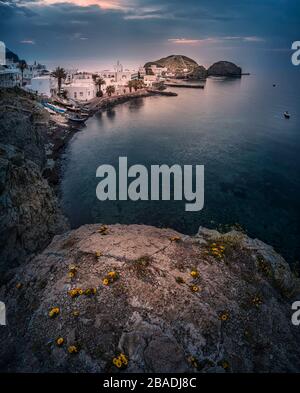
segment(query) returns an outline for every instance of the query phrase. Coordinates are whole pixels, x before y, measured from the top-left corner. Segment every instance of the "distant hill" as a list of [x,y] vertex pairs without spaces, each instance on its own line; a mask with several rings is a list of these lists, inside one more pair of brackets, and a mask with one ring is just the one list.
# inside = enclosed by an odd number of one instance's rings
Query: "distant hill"
[[204,77],[206,76],[206,71],[203,67],[198,65],[196,61],[186,56],[182,55],[170,55],[170,56],[154,61],[147,62],[144,66],[148,70],[151,65],[155,65],[163,67],[167,67],[168,72],[173,73],[177,77],[182,77],[187,76],[190,74],[195,74],[199,80],[199,76]]
[[6,49],[6,59],[12,61],[16,63],[20,61],[19,57],[18,56],[18,55],[11,51],[7,48]]

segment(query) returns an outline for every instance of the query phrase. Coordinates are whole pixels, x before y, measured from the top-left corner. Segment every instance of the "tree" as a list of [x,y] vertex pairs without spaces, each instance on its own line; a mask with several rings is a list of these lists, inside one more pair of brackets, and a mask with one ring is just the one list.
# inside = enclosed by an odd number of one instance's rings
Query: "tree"
[[128,82],[128,86],[131,93],[132,89],[134,89],[136,92],[139,89],[141,89],[145,87],[143,80],[132,80]]
[[115,93],[115,87],[112,85],[110,85],[106,87],[106,93],[107,93],[109,97],[113,94]]
[[96,75],[98,74],[93,74],[92,77],[95,85],[97,89],[97,96],[102,96],[101,92],[102,94],[101,86],[106,84],[105,80],[100,76]]
[[58,87],[58,95],[62,94],[61,93],[61,89],[62,81],[65,80],[66,76],[67,76],[66,73],[65,69],[60,67],[57,67],[51,74],[53,77],[57,79]]
[[24,71],[27,67],[27,64],[25,60],[20,60],[20,62],[18,64],[18,68],[20,69],[21,73],[21,86],[23,86],[23,77]]
[[127,85],[127,86],[129,89],[130,93],[131,93],[134,86],[134,81],[132,80],[130,80]]

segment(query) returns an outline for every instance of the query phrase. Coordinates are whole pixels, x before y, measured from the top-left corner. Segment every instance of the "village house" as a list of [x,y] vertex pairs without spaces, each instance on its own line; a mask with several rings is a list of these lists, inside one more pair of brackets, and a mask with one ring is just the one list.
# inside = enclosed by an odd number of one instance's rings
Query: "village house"
[[80,72],[73,75],[72,81],[69,83],[65,83],[62,87],[66,93],[68,98],[77,100],[82,101],[86,101],[96,97],[97,88],[96,87],[93,78],[92,73],[84,72]]

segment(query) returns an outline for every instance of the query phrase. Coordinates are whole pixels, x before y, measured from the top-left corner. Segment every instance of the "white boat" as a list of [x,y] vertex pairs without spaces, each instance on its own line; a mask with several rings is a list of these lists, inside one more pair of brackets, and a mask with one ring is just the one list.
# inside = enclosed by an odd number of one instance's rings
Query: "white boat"
[[47,108],[48,108],[56,112],[57,113],[64,114],[66,111],[67,110],[56,105],[48,103],[44,103],[43,105]]
[[284,117],[287,119],[291,118],[290,117],[290,115],[288,111],[284,112]]

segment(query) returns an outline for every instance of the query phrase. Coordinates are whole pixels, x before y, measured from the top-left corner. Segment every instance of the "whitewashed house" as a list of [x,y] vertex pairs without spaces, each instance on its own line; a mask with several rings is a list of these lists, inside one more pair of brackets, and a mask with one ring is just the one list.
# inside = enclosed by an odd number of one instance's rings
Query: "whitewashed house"
[[48,97],[52,97],[51,96],[57,87],[57,80],[49,75],[44,75],[46,76],[40,76],[32,78],[30,84],[26,85],[26,89],[32,92],[36,93],[40,95],[44,95]]
[[65,83],[62,87],[66,93],[68,98],[81,101],[87,101],[91,99],[96,97],[97,89],[93,80],[92,73],[82,72],[74,75],[71,83]]

